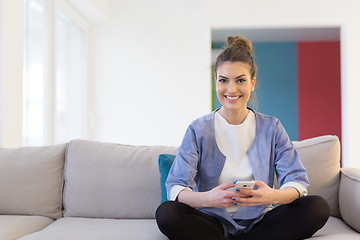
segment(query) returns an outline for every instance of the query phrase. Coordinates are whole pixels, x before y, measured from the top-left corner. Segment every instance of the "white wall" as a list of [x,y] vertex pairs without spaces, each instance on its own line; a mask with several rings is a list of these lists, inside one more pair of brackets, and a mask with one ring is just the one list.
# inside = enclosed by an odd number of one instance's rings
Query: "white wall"
[[[360,15],[355,16],[355,14],[350,17],[347,22],[343,24],[341,35],[341,76],[342,80],[341,84],[342,104],[342,152],[343,166],[348,167],[356,167],[360,168],[360,154],[359,150],[360,146],[360,106],[360,73],[359,68],[360,44]],[[357,9],[360,10],[360,3],[359,1]]]
[[1,84],[0,90],[1,104],[0,110],[1,124],[1,140],[0,142],[2,147],[17,147],[22,145],[22,83],[23,59],[24,15],[24,0],[6,0],[2,2],[2,7],[0,12],[2,29],[1,44],[1,70],[0,74]]
[[67,0],[68,4],[69,3],[79,11],[86,18],[90,21],[93,22],[102,22],[108,20],[109,8],[108,4],[108,0]]
[[145,0],[139,1],[125,0],[123,1],[110,1],[110,18],[109,22],[97,25],[92,32],[90,41],[92,40],[90,60],[91,72],[90,71],[92,89],[90,93],[90,100],[94,117],[94,123],[92,131],[92,139],[130,144],[156,144],[179,145],[188,124],[195,118],[209,112],[211,108],[211,91],[209,83],[210,75],[210,31],[202,20],[200,5],[189,1],[171,1],[163,0],[149,1]]
[[91,36],[90,71],[91,80],[90,105],[94,119],[90,137],[95,140],[108,141],[130,144],[156,144],[179,145],[188,124],[197,117],[210,112],[211,105],[210,60],[211,28],[317,27],[341,26],[342,106],[343,166],[360,167],[360,154],[357,150],[360,146],[360,125],[360,109],[358,105],[360,101],[360,74],[357,70],[360,36],[360,2],[356,0],[346,0],[340,3],[334,0],[298,0],[294,1],[280,0],[257,0],[244,2],[236,0],[191,0],[177,1],[155,0],[150,1],[142,0],[109,0],[109,21],[94,26]]

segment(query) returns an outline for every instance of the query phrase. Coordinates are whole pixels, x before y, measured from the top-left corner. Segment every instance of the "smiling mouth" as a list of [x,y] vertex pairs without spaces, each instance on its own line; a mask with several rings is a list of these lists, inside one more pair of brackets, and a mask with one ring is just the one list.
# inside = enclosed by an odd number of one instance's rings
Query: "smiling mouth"
[[241,96],[232,97],[230,96],[226,96],[224,97],[230,100],[235,100],[240,98]]

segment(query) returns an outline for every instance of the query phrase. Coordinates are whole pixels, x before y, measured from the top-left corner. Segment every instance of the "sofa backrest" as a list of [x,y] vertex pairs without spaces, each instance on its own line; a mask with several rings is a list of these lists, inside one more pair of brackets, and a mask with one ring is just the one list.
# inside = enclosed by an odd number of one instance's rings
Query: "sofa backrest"
[[111,143],[105,143],[82,140],[75,140],[69,142],[67,147],[64,172],[65,185],[64,188],[64,217],[82,217],[105,218],[154,218],[155,211],[161,201],[160,176],[158,165],[158,156],[163,153],[172,154],[176,153],[177,147],[153,146],[130,146]]
[[37,215],[44,216],[56,219],[62,217],[62,202],[63,172],[65,149],[65,144],[60,145],[39,147],[25,147],[14,149],[0,149],[0,214],[5,215]]
[[[67,146],[64,171],[65,184],[64,189],[64,217],[73,217],[114,218],[153,218],[155,211],[161,200],[160,177],[158,163],[159,154],[175,154],[178,147],[154,146],[134,146],[79,140],[69,141]],[[340,174],[340,146],[339,139],[335,136],[323,136],[294,142],[293,143],[299,154],[301,160],[307,170],[310,182],[309,193],[322,196],[327,200],[331,208],[331,215],[340,217],[338,201]]]
[[328,135],[326,136],[322,136],[301,141],[294,141],[293,143],[308,174],[310,185],[308,189],[309,195],[320,195],[329,203],[331,210],[330,214],[333,216],[340,217],[339,205],[338,202],[340,178],[340,143],[337,136]]

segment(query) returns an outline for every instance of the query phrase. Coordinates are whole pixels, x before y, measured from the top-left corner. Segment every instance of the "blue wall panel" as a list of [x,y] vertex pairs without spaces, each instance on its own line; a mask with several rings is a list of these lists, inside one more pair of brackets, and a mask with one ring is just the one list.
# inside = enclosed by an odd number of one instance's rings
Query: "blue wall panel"
[[297,42],[281,42],[279,43],[254,43],[253,45],[255,53],[255,57],[258,68],[257,83],[255,88],[257,99],[257,110],[260,112],[277,117],[281,122],[285,128],[291,140],[298,140],[298,107],[297,84]]

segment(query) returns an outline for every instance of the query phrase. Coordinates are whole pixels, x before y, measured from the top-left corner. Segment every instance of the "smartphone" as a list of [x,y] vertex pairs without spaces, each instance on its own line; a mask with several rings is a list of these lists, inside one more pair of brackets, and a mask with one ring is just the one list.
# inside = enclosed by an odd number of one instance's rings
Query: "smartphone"
[[255,181],[253,180],[249,181],[236,181],[234,182],[235,186],[233,187],[233,191],[236,191],[236,189],[253,189],[255,185]]

